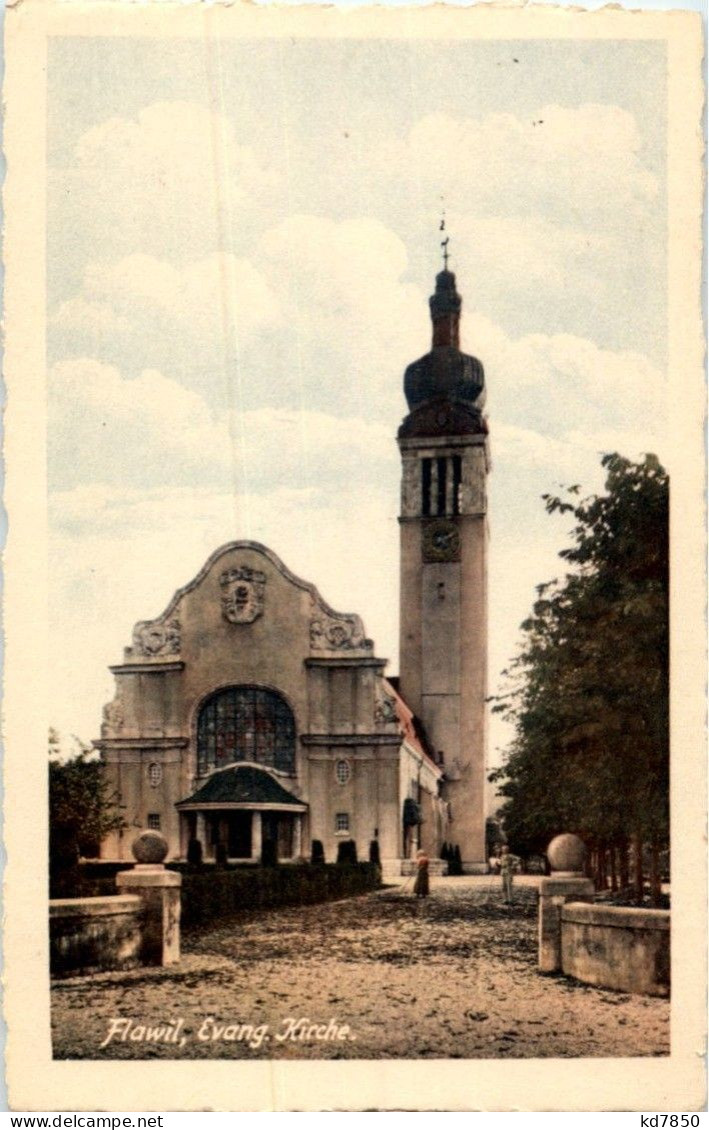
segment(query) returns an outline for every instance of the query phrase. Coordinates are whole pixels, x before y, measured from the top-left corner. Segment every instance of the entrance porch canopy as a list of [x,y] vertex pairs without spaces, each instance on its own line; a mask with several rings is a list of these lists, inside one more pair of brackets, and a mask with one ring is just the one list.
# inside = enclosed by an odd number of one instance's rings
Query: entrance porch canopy
[[203,844],[206,860],[217,859],[218,844],[226,850],[228,859],[257,862],[261,859],[263,846],[268,839],[273,845],[277,859],[291,859],[300,857],[303,819],[308,807],[284,787],[269,770],[252,763],[241,762],[214,771],[192,795],[175,805],[181,816],[181,841],[184,853],[190,838],[195,838]]
[[283,787],[269,771],[249,763],[240,763],[214,771],[195,793],[175,805],[179,811],[240,810],[280,811],[294,813],[305,813],[308,806]]

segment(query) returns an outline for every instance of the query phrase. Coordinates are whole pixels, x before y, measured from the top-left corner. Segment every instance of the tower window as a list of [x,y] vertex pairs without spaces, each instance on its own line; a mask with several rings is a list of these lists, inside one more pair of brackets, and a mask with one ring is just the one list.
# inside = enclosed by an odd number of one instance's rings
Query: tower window
[[446,511],[446,483],[447,461],[446,457],[438,457],[437,462],[437,514],[441,515],[445,515]]
[[452,460],[453,464],[453,514],[457,516],[460,512],[460,491],[462,479],[462,459],[460,455],[454,455]]
[[163,777],[163,772],[161,764],[157,763],[151,763],[148,768],[148,778],[150,786],[156,788],[162,783]]
[[335,830],[336,834],[348,834],[350,829],[349,813],[337,813],[335,817]]
[[161,823],[161,818],[159,813],[149,813],[147,817],[147,825],[148,829],[153,830],[160,831]]
[[422,460],[422,514],[428,517],[431,513],[431,465],[432,461],[429,457]]

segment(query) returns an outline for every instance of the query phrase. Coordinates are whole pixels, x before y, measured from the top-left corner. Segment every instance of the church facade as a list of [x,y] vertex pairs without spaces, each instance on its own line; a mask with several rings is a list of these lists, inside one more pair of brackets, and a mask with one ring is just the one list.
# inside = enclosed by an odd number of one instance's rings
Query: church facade
[[444,843],[458,844],[465,871],[485,870],[485,748],[487,535],[485,489],[488,466],[487,431],[482,414],[484,383],[482,366],[457,348],[461,301],[451,272],[440,272],[431,302],[432,351],[406,370],[405,387],[409,411],[398,433],[402,458],[401,527],[401,674],[390,682],[358,615],[333,611],[312,584],[293,575],[271,550],[252,541],[234,541],[217,550],[193,580],[177,591],[160,618],[137,623],[122,662],[111,668],[116,680],[115,698],[105,708],[99,748],[111,785],[120,797],[128,830],[110,835],[102,846],[103,858],[127,859],[137,829],[158,828],[168,840],[170,859],[185,859],[196,840],[203,858],[258,862],[267,852],[283,861],[310,857],[312,841],[321,841],[327,860],[335,860],[341,840],[355,840],[359,858],[367,858],[371,841],[377,840],[384,869],[395,869],[419,847],[437,857]]

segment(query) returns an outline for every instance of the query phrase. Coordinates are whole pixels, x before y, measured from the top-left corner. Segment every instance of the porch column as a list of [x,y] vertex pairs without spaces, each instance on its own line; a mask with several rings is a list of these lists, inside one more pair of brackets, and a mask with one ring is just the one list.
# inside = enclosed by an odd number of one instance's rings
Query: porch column
[[189,836],[189,815],[178,811],[179,843],[179,857],[184,860],[187,855]]
[[260,861],[262,849],[262,813],[254,810],[252,818],[252,831],[251,854],[251,858],[257,861]]
[[206,826],[204,813],[198,811],[195,815],[195,838],[201,842],[202,848],[203,858],[206,858],[209,845],[207,844],[206,831]]
[[292,854],[293,858],[299,858],[302,853],[302,814],[295,814],[293,822],[293,849]]

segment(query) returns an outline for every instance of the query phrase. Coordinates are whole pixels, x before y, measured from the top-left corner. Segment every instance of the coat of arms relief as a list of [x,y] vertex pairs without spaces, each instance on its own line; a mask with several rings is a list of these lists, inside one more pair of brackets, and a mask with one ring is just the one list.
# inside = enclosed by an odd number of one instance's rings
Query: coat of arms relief
[[266,574],[261,571],[242,565],[224,571],[220,576],[222,616],[231,623],[252,623],[263,613],[265,596]]

